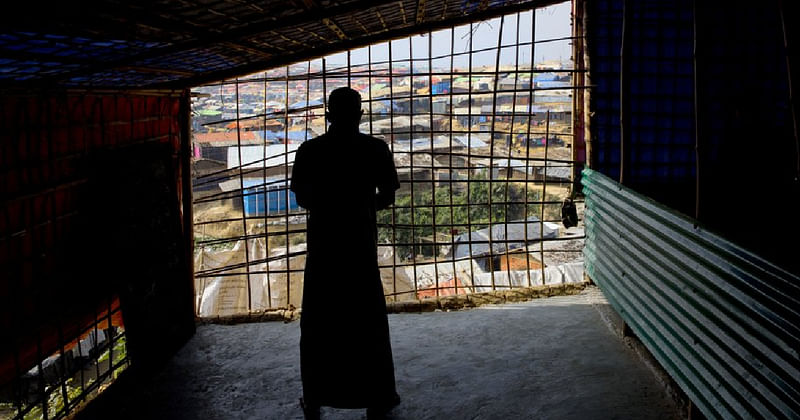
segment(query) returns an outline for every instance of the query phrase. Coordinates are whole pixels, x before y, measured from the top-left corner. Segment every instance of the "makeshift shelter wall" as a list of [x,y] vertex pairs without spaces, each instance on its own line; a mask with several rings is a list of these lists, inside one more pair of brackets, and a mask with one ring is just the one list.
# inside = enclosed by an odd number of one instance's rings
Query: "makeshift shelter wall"
[[708,2],[599,0],[587,3],[587,44],[592,88],[590,105],[591,167],[628,187],[698,220],[700,223],[794,273],[800,272],[800,264],[782,239],[800,235],[800,218],[781,216],[800,214],[800,161],[790,99],[790,86],[780,1],[755,8],[748,4]]
[[[5,95],[0,101],[0,192],[4,205],[0,207],[0,331],[4,344],[0,350],[0,384],[4,384],[74,339],[121,301],[131,358],[144,364],[157,354],[147,346],[159,337],[188,337],[193,332],[191,274],[186,242],[191,240],[190,226],[184,229],[180,206],[186,195],[181,158],[186,139],[180,114],[189,108],[186,93],[136,94],[75,94],[63,92],[34,95]],[[154,333],[147,331],[153,316],[165,317]],[[112,323],[119,326],[123,321],[116,316]]]
[[688,0],[671,1],[644,1],[601,0],[586,3],[589,18],[586,27],[591,79],[596,86],[591,93],[591,113],[592,150],[591,167],[680,211],[691,214],[693,210],[695,174],[694,155],[694,118],[692,64],[692,2]]
[[734,2],[721,9],[698,1],[697,14],[697,73],[699,197],[697,218],[710,229],[724,233],[725,237],[800,276],[800,264],[796,246],[787,245],[787,237],[793,242],[800,236],[800,151],[794,117],[791,90],[787,41],[791,44],[798,38],[790,36],[796,14],[796,2],[768,2],[760,7]]

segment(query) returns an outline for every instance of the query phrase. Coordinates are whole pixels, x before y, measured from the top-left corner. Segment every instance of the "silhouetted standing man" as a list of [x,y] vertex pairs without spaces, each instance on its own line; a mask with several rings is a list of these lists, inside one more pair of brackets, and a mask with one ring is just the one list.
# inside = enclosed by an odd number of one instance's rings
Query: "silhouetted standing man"
[[358,132],[358,126],[363,113],[359,93],[349,88],[339,88],[330,93],[327,116],[331,124],[328,133],[301,144],[294,162],[291,187],[299,205],[309,210],[308,227],[308,250],[305,271],[302,308],[300,348],[304,411],[307,418],[319,418],[319,406],[342,408],[367,408],[368,418],[379,418],[399,402],[395,387],[394,370],[384,296],[377,261],[377,240],[376,211],[391,205],[399,185],[392,155],[384,141]]

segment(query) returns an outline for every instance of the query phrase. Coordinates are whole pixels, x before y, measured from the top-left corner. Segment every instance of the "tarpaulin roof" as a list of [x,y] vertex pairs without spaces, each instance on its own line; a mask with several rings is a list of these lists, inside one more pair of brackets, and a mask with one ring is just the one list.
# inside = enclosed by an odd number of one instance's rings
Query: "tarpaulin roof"
[[557,2],[552,0],[494,0],[472,1],[450,0],[326,0],[280,1],[228,0],[128,2],[97,0],[87,4],[63,2],[45,6],[34,1],[16,4],[17,12],[4,14],[0,31],[0,88],[21,87],[183,88],[242,75],[377,42],[532,8]]

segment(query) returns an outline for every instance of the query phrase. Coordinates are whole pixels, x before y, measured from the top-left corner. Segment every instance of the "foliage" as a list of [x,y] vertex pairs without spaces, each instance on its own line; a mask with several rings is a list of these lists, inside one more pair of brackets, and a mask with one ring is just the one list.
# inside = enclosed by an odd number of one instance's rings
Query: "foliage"
[[[413,251],[418,254],[433,255],[441,252],[440,247],[432,245],[435,231],[438,242],[443,242],[442,238],[467,233],[470,224],[473,230],[484,229],[490,223],[502,223],[513,220],[521,220],[531,216],[541,217],[541,204],[533,204],[540,201],[540,191],[529,190],[526,195],[524,182],[508,182],[504,180],[488,180],[485,175],[471,178],[475,181],[467,183],[455,181],[449,186],[438,186],[432,189],[431,185],[416,184],[413,193],[403,194],[397,197],[394,207],[378,213],[379,242],[400,244],[395,247],[396,254],[406,259]],[[553,217],[550,208],[545,218]],[[452,207],[434,207],[441,205],[450,206],[452,198]],[[488,203],[491,188],[491,205]],[[555,199],[549,195],[547,199]]]
[[[55,418],[59,415],[63,415],[68,402],[72,403],[81,396],[82,390],[80,386],[73,386],[74,378],[68,378],[64,383],[64,388],[60,385],[53,385],[45,387],[45,393],[47,396],[47,414],[46,418]],[[115,342],[113,348],[114,362],[115,364],[127,357],[127,350],[125,337],[121,336]],[[41,401],[23,416],[24,420],[41,420],[45,418],[44,412]],[[4,402],[0,404],[0,414],[5,413],[16,413],[16,406],[12,403]],[[101,363],[109,360],[111,354],[107,348],[98,358],[96,363]],[[125,369],[126,365],[122,365],[112,372],[113,379],[117,378],[121,372]],[[88,389],[94,384],[94,379],[89,379],[84,387]],[[66,401],[64,397],[64,389],[66,392]]]
[[209,244],[205,244],[201,242],[214,240],[219,238],[208,236],[204,236],[195,234],[194,241],[194,249],[197,250],[202,249],[214,251],[225,251],[230,250],[234,248],[236,244],[235,240],[220,242]]
[[[54,418],[65,409],[66,404],[61,386],[47,386],[45,390],[48,396],[47,409],[47,418]],[[81,388],[72,385],[73,379],[69,378],[65,383],[65,387],[68,401],[73,401],[79,397],[81,393]],[[43,405],[39,404],[35,406],[23,416],[24,420],[40,420],[45,418],[42,406]],[[16,406],[12,403],[0,403],[0,413],[16,413]]]
[[[125,336],[121,336],[114,341],[113,351],[115,364],[127,356],[127,350]],[[107,348],[100,356],[97,361],[97,363],[101,363],[109,359],[111,353]]]

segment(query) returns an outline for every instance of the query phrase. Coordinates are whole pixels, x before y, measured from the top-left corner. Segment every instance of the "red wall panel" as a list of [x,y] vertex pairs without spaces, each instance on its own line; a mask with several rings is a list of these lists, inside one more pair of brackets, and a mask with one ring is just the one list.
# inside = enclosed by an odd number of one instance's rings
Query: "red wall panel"
[[[104,241],[86,240],[87,231],[100,232],[103,228],[94,225],[91,218],[103,211],[114,212],[113,208],[103,209],[105,199],[91,185],[104,175],[96,163],[98,156],[124,154],[128,147],[157,143],[166,146],[158,149],[175,173],[165,181],[172,186],[179,213],[181,205],[180,116],[182,97],[178,94],[61,94],[49,96],[5,96],[0,99],[0,200],[3,204],[0,208],[0,335],[9,345],[0,346],[0,386],[34,365],[39,354],[46,357],[59,349],[59,330],[65,343],[71,342],[117,299],[119,285],[113,281],[114,273],[100,273],[92,267],[104,267],[93,260],[94,247],[104,248]],[[177,243],[184,238],[174,237]]]

